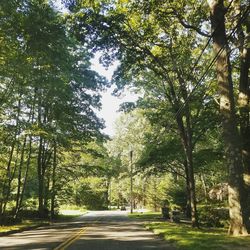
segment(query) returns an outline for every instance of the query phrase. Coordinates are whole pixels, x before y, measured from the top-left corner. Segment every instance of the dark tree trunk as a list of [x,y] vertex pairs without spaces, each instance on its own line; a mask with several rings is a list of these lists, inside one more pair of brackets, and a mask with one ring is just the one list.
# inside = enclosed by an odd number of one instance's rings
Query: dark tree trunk
[[[199,224],[197,210],[196,194],[195,187],[195,183],[193,167],[193,145],[192,141],[193,135],[191,125],[191,114],[189,108],[189,103],[187,102],[184,110],[185,122],[182,116],[183,115],[179,113],[176,118],[176,123],[177,121],[179,133],[181,138],[183,147],[185,154],[186,160],[185,164],[186,170],[187,184],[189,193],[188,197],[190,200],[191,215],[192,225],[194,227],[199,227]],[[183,98],[187,101],[187,91],[185,87],[181,78],[179,76],[179,81],[182,94]],[[176,112],[177,114],[180,108],[180,104],[179,106],[177,102],[176,108]]]
[[37,160],[37,165],[38,183],[38,211],[39,215],[41,218],[44,217],[44,177],[42,169],[42,156],[43,140],[41,136],[40,137],[39,142],[39,146]]
[[20,198],[18,203],[18,207],[16,209],[15,214],[15,218],[17,218],[19,213],[22,206],[23,199],[26,186],[28,175],[30,164],[32,148],[32,138],[30,135],[29,142],[29,147],[28,145],[29,149],[28,156],[27,160],[25,173],[24,175],[23,186],[20,194]]
[[250,85],[248,75],[249,75],[250,57],[250,48],[243,48],[241,52],[241,66],[240,81],[239,90],[240,118],[240,129],[242,141],[242,154],[244,170],[244,179],[248,198],[247,199],[247,213],[250,218]]
[[191,215],[192,225],[193,227],[197,227],[199,226],[197,210],[196,205],[196,199],[195,182],[193,168],[193,160],[192,145],[191,141],[192,135],[187,133],[191,133],[190,129],[185,129],[184,127],[183,120],[179,117],[177,117],[177,123],[179,128],[179,132],[181,137],[182,142],[186,158],[185,167],[187,182],[188,199],[189,199],[188,203],[190,203]]
[[[189,192],[188,196],[190,204],[191,218],[193,227],[199,227],[199,224],[197,210],[197,204],[196,197],[195,182],[193,166],[193,147],[194,149],[193,141],[192,118],[189,103],[187,86],[185,86],[185,81],[182,76],[182,72],[179,67],[176,63],[176,61],[172,52],[172,48],[170,46],[170,51],[173,67],[173,71],[176,72],[178,83],[179,83],[180,93],[183,99],[186,100],[184,108],[180,103],[174,89],[174,85],[172,83],[169,83],[171,90],[172,99],[173,107],[175,108],[177,116],[176,115],[176,120],[183,147],[185,154],[186,159],[185,165],[186,171],[185,169],[187,180],[187,191]],[[183,111],[179,113],[181,106],[183,109]],[[171,99],[170,102],[171,104]]]
[[203,173],[202,175],[201,173],[200,178],[202,183],[204,194],[204,199],[207,204],[207,197],[208,199],[207,194],[207,187]]
[[244,168],[244,172],[248,175],[250,175],[250,86],[249,77],[250,55],[250,48],[242,48],[241,53],[240,77],[239,92],[239,96],[240,118],[240,129],[243,142],[242,148],[242,152]]
[[52,177],[51,196],[51,218],[53,219],[55,216],[55,204],[56,188],[56,175],[57,159],[57,148],[56,141],[54,144],[53,159]]
[[189,178],[189,172],[187,166],[187,162],[185,159],[184,164],[185,169],[186,181],[186,186],[187,198],[186,209],[185,213],[187,218],[191,218],[192,214],[191,216],[191,202],[190,193]]
[[[19,152],[19,143],[17,137],[19,133],[20,135],[20,128],[19,124],[20,122],[21,102],[21,95],[19,91],[18,105],[17,110],[16,123],[14,137],[13,142],[11,146],[11,149],[7,167],[6,172],[6,179],[4,180],[2,193],[2,197],[0,203],[0,220],[1,224],[4,218],[4,215],[9,198],[11,191],[11,184],[13,180],[15,173],[17,165],[18,158]],[[16,157],[15,162],[14,169],[15,170],[11,171],[11,164],[14,157],[13,158],[15,148],[17,148],[16,151]]]
[[[237,35],[238,35],[237,46],[239,45],[240,63],[240,68],[239,91],[238,102],[240,114],[240,130],[242,142],[242,156],[244,171],[244,178],[246,189],[246,191],[248,194],[247,204],[248,208],[248,215],[250,218],[250,82],[249,78],[250,56],[250,49],[248,45],[248,41],[250,34],[250,22],[249,18],[245,18],[239,26],[238,24]],[[241,1],[236,1],[234,4],[234,14],[237,18],[235,19],[239,22],[242,14],[245,10],[241,5]]]
[[19,201],[20,201],[21,190],[22,182],[22,174],[24,159],[26,144],[27,137],[25,136],[22,147],[21,152],[20,161],[18,171],[18,181],[17,194],[16,199],[15,214],[15,218],[17,218],[17,214],[20,207]]
[[189,173],[188,176],[189,177],[188,182],[190,194],[190,200],[191,214],[192,226],[195,227],[199,227],[197,209],[196,195],[195,188],[195,182],[193,168],[193,161],[192,148],[190,151],[188,148],[187,157],[187,168]]
[[[21,209],[23,200],[26,187],[27,180],[29,171],[31,158],[32,150],[32,136],[30,133],[29,138],[28,151],[27,158],[26,167],[24,175],[23,185],[20,191],[19,199],[17,199],[17,204],[15,214],[15,218],[17,218],[19,214],[20,210]],[[34,121],[34,110],[36,97],[35,94],[37,93],[34,93],[33,104],[31,108],[30,116],[29,121],[32,125]],[[25,139],[26,141],[26,136]]]
[[14,141],[12,144],[10,154],[6,171],[6,179],[4,181],[3,185],[1,198],[0,205],[0,218],[1,224],[4,214],[4,205],[7,201],[10,191],[11,179],[11,164],[13,156],[15,146],[16,142],[16,137]]
[[246,206],[243,201],[246,200],[246,193],[244,192],[243,179],[243,172],[241,152],[241,143],[239,134],[237,128],[237,124],[233,91],[233,87],[229,57],[226,33],[225,30],[225,9],[223,0],[208,0],[211,14],[211,21],[213,33],[213,42],[214,50],[218,57],[216,63],[217,76],[220,95],[220,109],[222,121],[223,134],[225,143],[225,152],[228,160],[229,180],[229,196],[228,194],[229,203],[230,223],[229,234],[234,235],[243,235],[247,234],[248,224],[248,219],[246,210]]
[[[241,6],[241,1],[238,0],[233,2],[233,14],[232,18],[237,17],[235,20],[235,27],[240,21],[240,23],[237,27],[237,37],[238,37],[236,46],[239,47],[240,61],[240,67],[239,90],[238,102],[240,113],[240,129],[242,140],[242,152],[244,171],[248,178],[250,178],[250,82],[249,78],[250,56],[250,51],[249,44],[248,40],[250,35],[250,22],[249,18],[242,19],[242,14],[247,10]],[[249,17],[249,10],[247,14]]]

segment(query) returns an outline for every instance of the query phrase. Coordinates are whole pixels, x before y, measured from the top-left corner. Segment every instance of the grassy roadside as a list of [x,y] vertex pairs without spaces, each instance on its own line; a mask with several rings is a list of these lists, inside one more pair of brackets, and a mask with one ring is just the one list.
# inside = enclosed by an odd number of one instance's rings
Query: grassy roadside
[[0,226],[0,234],[2,234],[14,232],[25,230],[30,228],[34,228],[39,226],[48,225],[50,224],[50,222],[46,220],[38,220],[26,219],[28,220],[23,220],[22,222],[12,225]]
[[65,218],[65,219],[77,217],[86,213],[87,211],[86,209],[81,207],[69,205],[68,206],[64,205],[66,206],[61,206],[59,212],[59,218],[62,217],[60,218]]
[[166,240],[174,244],[178,249],[183,250],[246,250],[250,250],[250,236],[246,237],[236,237],[228,236],[225,229],[210,228],[196,229],[193,228],[189,225],[183,224],[179,224],[168,222],[163,222],[156,219],[160,217],[160,213],[147,213],[145,214],[136,214],[130,215],[131,218],[135,218],[145,220],[149,222],[145,222],[145,227],[153,231],[157,234],[161,236]]
[[34,218],[23,219],[22,222],[11,225],[6,225],[0,226],[0,235],[8,234],[13,232],[21,231],[29,229],[34,228],[41,226],[49,225],[54,222],[60,222],[69,221],[87,212],[85,211],[87,210],[79,209],[71,209],[70,208],[66,209],[60,210],[59,215],[52,221],[48,219],[49,220],[42,220]]

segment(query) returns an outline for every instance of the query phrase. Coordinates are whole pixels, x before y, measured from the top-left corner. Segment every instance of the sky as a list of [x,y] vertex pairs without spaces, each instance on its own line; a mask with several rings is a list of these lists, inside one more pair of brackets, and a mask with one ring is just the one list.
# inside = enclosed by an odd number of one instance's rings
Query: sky
[[[116,97],[112,95],[113,89],[114,91],[115,86],[112,86],[111,88],[106,91],[102,93],[102,108],[99,112],[98,110],[97,113],[98,117],[102,118],[105,120],[105,124],[106,128],[102,131],[106,134],[107,134],[112,137],[114,134],[114,125],[115,121],[119,116],[122,112],[118,112],[120,104],[124,102],[132,102],[137,100],[138,96],[132,93],[131,93],[127,90],[126,89],[121,97]],[[116,62],[111,66],[107,69],[106,69],[100,64],[99,60],[101,53],[96,53],[96,56],[91,60],[92,66],[91,65],[92,70],[94,70],[99,74],[106,77],[110,82],[113,73],[116,68],[117,68],[118,62]],[[64,13],[68,11],[64,8],[60,1],[61,0],[55,0],[54,4],[56,8],[60,11]]]
[[[124,102],[132,102],[137,100],[138,96],[132,93],[127,90],[125,90],[121,97],[116,97],[112,95],[112,91],[114,90],[115,86],[110,86],[112,87],[107,90],[108,91],[102,92],[102,107],[101,111],[97,111],[98,117],[103,118],[105,121],[106,128],[103,131],[104,133],[109,135],[112,137],[114,134],[114,125],[115,121],[119,116],[122,112],[118,112],[119,108],[119,105],[123,103]],[[100,53],[97,53],[95,57],[91,60],[92,65],[91,68],[101,75],[104,76],[110,81],[112,77],[112,75],[118,64],[118,62],[116,62],[106,70],[99,62]]]

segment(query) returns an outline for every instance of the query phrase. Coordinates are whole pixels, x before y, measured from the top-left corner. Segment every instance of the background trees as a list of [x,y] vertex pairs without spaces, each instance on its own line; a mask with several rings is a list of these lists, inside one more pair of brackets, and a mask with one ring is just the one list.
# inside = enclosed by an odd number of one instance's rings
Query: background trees
[[[113,78],[119,89],[128,84],[143,90],[144,98],[140,104],[148,109],[153,104],[153,115],[157,123],[162,125],[168,133],[171,126],[167,125],[170,119],[174,121],[173,126],[178,133],[183,150],[183,164],[187,181],[193,226],[198,226],[196,203],[194,152],[197,150],[197,146],[206,134],[221,125],[226,155],[229,160],[228,165],[229,174],[228,178],[231,194],[229,191],[229,202],[234,200],[240,209],[236,214],[232,205],[230,209],[231,225],[230,234],[245,234],[248,227],[248,208],[241,202],[247,198],[243,185],[241,144],[246,145],[245,139],[239,138],[238,133],[236,113],[238,109],[234,108],[234,94],[237,94],[238,84],[237,78],[241,80],[247,67],[245,63],[250,60],[242,57],[243,43],[248,33],[248,22],[249,6],[245,2],[233,4],[233,1],[197,1],[132,1],[117,1],[113,3],[106,1],[98,1],[82,5],[73,1],[68,2],[73,13],[72,18],[72,26],[80,40],[88,37],[95,49],[100,49],[107,52],[103,57],[103,63],[108,64],[116,57],[121,63]],[[220,107],[220,115],[216,106],[218,99],[229,108],[228,115]],[[241,41],[241,45],[235,49],[234,45],[236,41]],[[249,108],[249,102],[245,101],[244,111]],[[215,56],[211,49],[212,38],[215,51]],[[212,70],[215,63],[218,70]],[[244,78],[244,82],[247,86],[248,79]],[[230,22],[234,22],[234,26],[229,26]],[[241,95],[247,100],[246,94]],[[233,83],[233,75],[236,79]],[[240,60],[243,68],[239,65]],[[231,13],[236,13],[237,17]],[[239,177],[234,178],[235,174]]]
[[[18,217],[23,206],[34,198],[38,203],[39,216],[46,216],[49,209],[54,216],[57,200],[63,203],[68,199],[81,205],[87,203],[92,207],[107,207],[112,202],[120,205],[128,202],[131,197],[129,193],[128,176],[134,181],[133,200],[135,206],[149,205],[156,210],[166,199],[173,207],[178,204],[191,218],[193,226],[199,226],[197,206],[208,202],[208,190],[216,184],[228,182],[229,188],[228,205],[230,213],[230,235],[246,234],[249,230],[249,81],[249,49],[247,45],[249,37],[249,4],[245,1],[169,1],[165,0],[137,1],[73,1],[62,1],[69,10],[65,15],[58,13],[47,1],[33,0],[7,1],[1,5],[1,48],[0,137],[1,157],[0,214],[3,219],[9,207],[13,208],[14,217]],[[104,126],[93,110],[100,108],[100,92],[107,84],[104,79],[90,69],[90,57],[98,50],[103,51],[102,62],[106,67],[114,60],[120,60],[112,81],[117,87],[115,92],[118,96],[127,85],[141,96],[136,104],[125,103],[122,108],[125,113],[117,123],[117,134],[104,146],[100,129]],[[133,151],[132,167],[128,156]],[[74,196],[70,198],[68,190],[73,190]]]
[[63,152],[67,151],[69,155],[73,152],[75,147],[81,147],[93,139],[102,138],[99,129],[103,126],[102,121],[98,119],[94,112],[94,108],[99,108],[100,104],[98,91],[102,89],[106,84],[105,80],[89,69],[91,55],[86,48],[75,40],[67,31],[67,26],[63,17],[58,13],[45,1],[9,1],[1,6],[1,38],[3,42],[1,62],[1,109],[0,113],[1,121],[1,169],[1,198],[0,205],[1,219],[5,218],[6,208],[14,201],[14,216],[18,217],[20,211],[30,196],[38,198],[38,210],[41,217],[47,216],[50,209],[52,217],[54,215],[61,174],[57,174],[62,165],[63,157]]

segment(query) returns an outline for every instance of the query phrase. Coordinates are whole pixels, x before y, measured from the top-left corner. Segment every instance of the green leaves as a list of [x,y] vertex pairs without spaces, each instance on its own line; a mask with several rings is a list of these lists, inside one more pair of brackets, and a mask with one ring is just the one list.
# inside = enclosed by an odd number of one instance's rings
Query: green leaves
[[[32,189],[29,185],[27,191],[20,177],[30,176],[34,180],[30,185],[39,186],[34,189],[33,197],[39,195],[39,209],[48,206],[49,198],[54,204],[54,196],[60,188],[59,184],[55,184],[60,171],[66,165],[63,164],[65,150],[69,156],[77,145],[87,145],[90,141],[103,139],[100,130],[103,126],[103,121],[96,116],[95,110],[100,108],[100,96],[99,91],[104,89],[108,84],[106,80],[91,69],[90,59],[93,55],[84,44],[79,43],[70,33],[68,24],[63,16],[52,8],[47,1],[30,0],[14,1],[10,0],[1,5],[1,23],[0,38],[1,42],[0,97],[0,129],[1,133],[0,138],[0,163],[0,181],[6,180],[0,189],[0,204],[0,217],[3,209],[11,199],[17,198],[9,195],[11,189],[16,189],[13,183],[18,179],[18,195],[20,200],[20,189],[29,196]],[[63,172],[67,180],[76,174],[77,170],[65,168]],[[81,168],[88,168],[91,164],[82,161]]]

